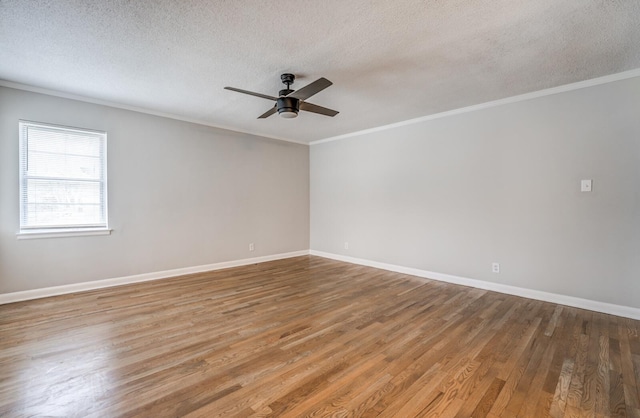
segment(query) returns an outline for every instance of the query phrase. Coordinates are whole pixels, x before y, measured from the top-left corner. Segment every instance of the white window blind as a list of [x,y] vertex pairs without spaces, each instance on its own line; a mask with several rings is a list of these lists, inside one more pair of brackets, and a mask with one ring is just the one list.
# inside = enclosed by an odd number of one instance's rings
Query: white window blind
[[82,230],[107,228],[106,146],[106,132],[101,132],[21,121],[19,125],[20,149],[20,232],[57,231]]

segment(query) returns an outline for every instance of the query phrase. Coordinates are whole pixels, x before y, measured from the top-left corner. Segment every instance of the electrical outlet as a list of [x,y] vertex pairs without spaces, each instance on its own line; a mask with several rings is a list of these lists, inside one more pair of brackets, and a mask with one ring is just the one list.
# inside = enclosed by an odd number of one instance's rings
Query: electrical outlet
[[588,179],[584,180],[581,180],[581,192],[591,192],[592,190],[592,180]]
[[254,243],[250,243],[249,246],[249,251],[254,251],[255,248]]
[[347,250],[349,249],[349,244],[350,243],[346,242],[344,244],[344,249]]
[[495,273],[499,273],[500,271],[500,264],[496,262],[492,263],[492,272]]

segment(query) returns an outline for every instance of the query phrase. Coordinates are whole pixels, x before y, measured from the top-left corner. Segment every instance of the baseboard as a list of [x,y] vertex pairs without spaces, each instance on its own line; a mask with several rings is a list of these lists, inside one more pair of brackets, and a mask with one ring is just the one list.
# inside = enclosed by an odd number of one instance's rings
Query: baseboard
[[141,274],[101,280],[8,293],[0,294],[0,304],[4,304],[59,295],[161,279],[183,275],[223,269],[306,255],[313,255],[336,260],[420,277],[502,293],[595,311],[633,319],[640,320],[640,309],[636,308],[530,289],[440,273],[353,257],[313,250],[303,250],[292,252],[183,268]]
[[84,291],[155,280],[183,275],[223,269],[301,256],[309,254],[309,250],[302,250],[293,252],[270,255],[258,257],[183,268],[174,269],[108,279],[58,286],[16,292],[0,294],[0,304],[4,304],[47,297]]
[[467,286],[512,295],[589,310],[633,319],[640,320],[640,309],[636,308],[564,295],[490,282],[423,270],[341,255],[314,250],[310,250],[309,254],[322,257],[381,269],[449,283]]

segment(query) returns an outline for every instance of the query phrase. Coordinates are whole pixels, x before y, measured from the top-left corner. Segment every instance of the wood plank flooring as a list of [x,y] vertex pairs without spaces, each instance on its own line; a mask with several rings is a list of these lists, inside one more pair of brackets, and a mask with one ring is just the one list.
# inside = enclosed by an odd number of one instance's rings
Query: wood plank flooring
[[61,417],[404,417],[640,417],[640,322],[623,318],[404,275],[315,257],[307,256],[249,266],[0,306],[0,417],[56,416]]

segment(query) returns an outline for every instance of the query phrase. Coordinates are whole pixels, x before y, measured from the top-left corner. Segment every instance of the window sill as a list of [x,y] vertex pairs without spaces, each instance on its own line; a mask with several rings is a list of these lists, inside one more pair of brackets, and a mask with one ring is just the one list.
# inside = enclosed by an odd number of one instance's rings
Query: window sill
[[81,229],[51,230],[22,231],[16,234],[18,239],[30,239],[53,238],[74,237],[81,236],[110,235],[113,229],[98,228],[96,229]]

